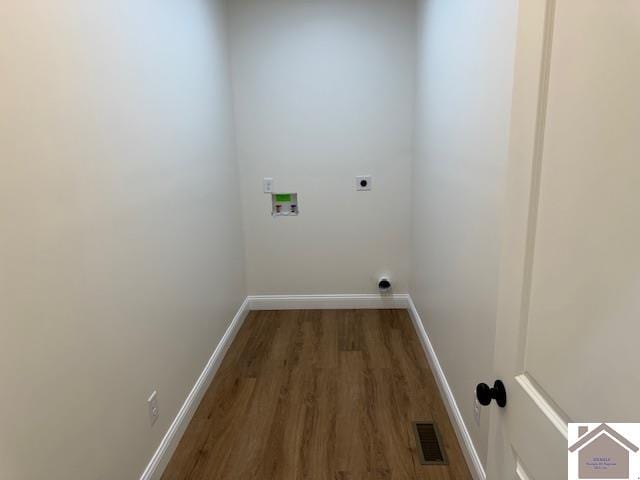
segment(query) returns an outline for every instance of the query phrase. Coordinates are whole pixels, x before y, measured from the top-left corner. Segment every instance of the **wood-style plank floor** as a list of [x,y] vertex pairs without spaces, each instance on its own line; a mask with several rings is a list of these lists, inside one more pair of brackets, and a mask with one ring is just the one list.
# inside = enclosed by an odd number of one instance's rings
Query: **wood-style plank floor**
[[[237,335],[164,474],[163,480],[271,480],[307,479],[322,480],[427,480],[467,480],[471,478],[417,336],[407,312],[403,310],[340,310],[336,311],[286,311],[252,312]],[[415,444],[411,421],[434,420],[438,425],[449,462],[449,466],[421,466]]]

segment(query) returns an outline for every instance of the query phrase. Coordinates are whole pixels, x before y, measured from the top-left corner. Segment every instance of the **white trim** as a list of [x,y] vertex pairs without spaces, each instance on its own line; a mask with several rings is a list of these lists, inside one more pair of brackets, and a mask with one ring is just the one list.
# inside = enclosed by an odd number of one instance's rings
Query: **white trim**
[[456,402],[452,391],[447,381],[446,377],[437,357],[434,349],[418,312],[410,296],[408,299],[409,304],[408,309],[418,336],[420,339],[428,361],[436,380],[444,403],[447,410],[460,444],[467,463],[471,470],[474,480],[486,480],[486,474],[483,466]]
[[248,299],[245,299],[213,353],[162,440],[160,444],[140,478],[140,480],[156,480],[160,478],[173,454],[191,419],[217,371],[229,347],[250,311]]
[[520,462],[518,459],[516,462],[516,473],[517,479],[522,480],[530,480],[531,477],[527,474],[526,470]]
[[409,294],[391,294],[387,295],[373,294],[337,294],[335,295],[261,295],[249,296],[248,299],[251,310],[277,310],[354,309],[405,309],[409,307]]
[[550,421],[559,432],[563,435],[565,439],[568,439],[568,423],[560,413],[547,401],[545,397],[531,380],[527,374],[523,374],[515,377],[515,379],[525,392],[529,396],[533,402]]

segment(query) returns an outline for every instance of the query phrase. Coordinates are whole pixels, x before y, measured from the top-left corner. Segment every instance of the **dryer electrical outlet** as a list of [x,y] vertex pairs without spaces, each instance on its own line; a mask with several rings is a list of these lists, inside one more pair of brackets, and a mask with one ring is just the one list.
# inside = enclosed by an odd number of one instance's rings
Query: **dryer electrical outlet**
[[356,179],[356,190],[359,191],[371,191],[372,189],[372,177],[371,175],[367,175],[365,176],[357,176]]

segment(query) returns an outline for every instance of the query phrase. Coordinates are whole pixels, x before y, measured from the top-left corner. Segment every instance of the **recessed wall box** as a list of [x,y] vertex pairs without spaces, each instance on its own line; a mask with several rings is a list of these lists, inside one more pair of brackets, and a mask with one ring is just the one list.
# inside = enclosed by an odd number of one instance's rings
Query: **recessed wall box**
[[297,193],[272,193],[272,216],[297,216],[299,212],[298,196]]

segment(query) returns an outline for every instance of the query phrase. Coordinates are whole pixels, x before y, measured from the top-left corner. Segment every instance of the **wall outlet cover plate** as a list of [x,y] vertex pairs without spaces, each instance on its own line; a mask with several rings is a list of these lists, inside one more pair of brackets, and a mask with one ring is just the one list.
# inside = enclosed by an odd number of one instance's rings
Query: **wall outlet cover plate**
[[157,420],[159,416],[159,411],[157,395],[157,391],[154,391],[151,395],[147,400],[148,408],[149,420],[152,427]]
[[479,426],[481,421],[481,405],[478,400],[476,395],[474,391],[473,399],[474,419],[477,425]]

